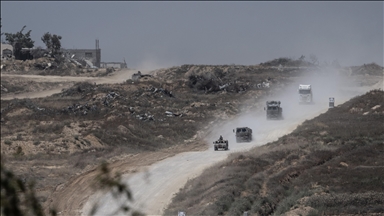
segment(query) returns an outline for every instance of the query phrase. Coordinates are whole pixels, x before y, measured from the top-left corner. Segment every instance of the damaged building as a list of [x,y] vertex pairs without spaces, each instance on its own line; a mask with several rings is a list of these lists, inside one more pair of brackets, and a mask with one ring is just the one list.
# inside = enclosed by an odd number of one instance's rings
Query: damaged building
[[[101,62],[101,50],[99,46],[99,41],[100,40],[96,39],[95,44],[96,45],[94,49],[68,49],[62,48],[60,49],[62,56],[66,58],[69,61],[75,64],[80,67],[93,68],[113,68],[117,69],[124,68],[128,68],[124,58],[124,62]],[[35,59],[43,57],[56,57],[51,54],[48,50],[40,47],[34,48],[21,48],[19,55],[16,56],[16,59],[24,60],[28,60]],[[10,59],[15,56],[13,45],[1,43],[1,58],[3,59],[5,58]]]
[[81,64],[84,66],[94,67],[101,68],[127,68],[127,65],[124,59],[124,62],[101,62],[101,50],[99,47],[99,41],[100,40],[96,39],[96,45],[95,49],[64,49],[63,52],[66,56],[68,56],[72,59],[76,60],[79,62],[85,62],[86,64],[87,65]]
[[100,68],[101,62],[101,50],[99,47],[99,41],[100,40],[96,39],[96,45],[95,49],[63,49],[62,52],[66,54],[71,56],[71,58],[78,60],[83,60],[85,61],[92,66],[94,66]]

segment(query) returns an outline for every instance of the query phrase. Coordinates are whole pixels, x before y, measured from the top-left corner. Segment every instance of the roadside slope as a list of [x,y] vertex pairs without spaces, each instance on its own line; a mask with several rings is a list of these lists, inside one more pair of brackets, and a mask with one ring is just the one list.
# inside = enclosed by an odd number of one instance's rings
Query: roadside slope
[[164,214],[169,215],[175,215],[179,211],[184,211],[189,215],[239,215],[246,211],[251,215],[295,215],[312,213],[317,214],[350,214],[383,213],[384,195],[383,185],[384,161],[383,137],[384,125],[384,92],[380,90],[373,90],[361,96],[353,98],[344,104],[329,110],[325,113],[311,120],[306,121],[290,134],[279,138],[276,142],[244,152],[231,155],[228,159],[204,171],[200,177],[189,181],[173,199]]
[[[218,134],[223,134],[225,139],[229,138],[230,144],[230,151],[226,152],[214,152],[212,147],[205,152],[196,152],[184,153],[157,163],[143,171],[134,175],[130,175],[126,176],[126,181],[132,190],[135,202],[132,206],[149,215],[158,215],[163,213],[163,209],[166,207],[173,195],[189,180],[201,174],[203,170],[220,161],[224,160],[229,154],[234,152],[248,150],[253,147],[277,140],[278,138],[291,132],[300,124],[307,119],[311,119],[323,112],[327,111],[328,105],[327,95],[331,92],[334,97],[338,98],[338,102],[341,103],[356,95],[364,93],[357,90],[349,94],[345,91],[341,91],[340,87],[346,86],[343,80],[337,80],[325,91],[321,93],[321,87],[328,83],[330,77],[321,75],[314,80],[313,77],[304,77],[298,80],[291,85],[286,87],[283,93],[268,96],[282,100],[285,107],[284,115],[286,116],[284,121],[266,121],[263,111],[249,112],[224,122],[219,123],[210,127],[215,128],[206,139],[209,144],[220,135]],[[301,106],[296,103],[296,94],[286,92],[295,92],[293,89],[298,86],[298,83],[310,79],[316,88],[317,86],[317,102],[312,106]],[[83,215],[87,215],[92,205],[99,200],[101,204],[97,215],[104,215],[115,211],[114,210],[122,200],[116,202],[110,194],[103,195],[97,194],[90,198],[83,209]],[[255,138],[252,143],[246,143],[242,144],[234,142],[234,136],[231,129],[238,126],[249,126],[255,130]]]

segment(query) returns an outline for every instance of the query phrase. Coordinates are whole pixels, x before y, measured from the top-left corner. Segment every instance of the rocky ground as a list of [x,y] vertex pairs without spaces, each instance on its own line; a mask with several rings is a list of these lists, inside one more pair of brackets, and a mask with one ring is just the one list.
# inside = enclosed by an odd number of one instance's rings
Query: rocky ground
[[384,192],[383,188],[384,174],[384,135],[384,90],[373,90],[332,109],[311,120],[306,121],[290,134],[283,136],[276,141],[250,151],[233,154],[226,160],[204,171],[202,175],[188,182],[173,199],[164,214],[173,215],[181,210],[191,215],[240,215],[246,212],[250,215],[381,215],[384,211]]

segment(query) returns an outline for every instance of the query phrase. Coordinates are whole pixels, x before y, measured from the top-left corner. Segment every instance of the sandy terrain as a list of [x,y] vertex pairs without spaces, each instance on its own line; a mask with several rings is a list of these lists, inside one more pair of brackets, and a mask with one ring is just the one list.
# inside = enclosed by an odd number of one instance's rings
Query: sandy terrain
[[[382,88],[383,86],[382,76],[369,78],[375,81],[373,86],[361,86],[357,87],[356,84],[336,77],[323,77],[315,78],[311,77],[305,77],[288,87],[286,93],[282,95],[274,95],[274,98],[282,101],[284,120],[280,121],[267,121],[265,118],[265,113],[261,111],[257,113],[245,114],[241,116],[217,126],[217,127],[206,140],[209,144],[221,134],[224,138],[229,140],[230,151],[215,152],[212,145],[208,150],[201,152],[190,152],[182,153],[170,158],[158,162],[148,167],[142,167],[140,172],[133,174],[124,175],[124,179],[133,193],[134,203],[131,205],[136,209],[148,215],[161,215],[164,209],[170,201],[174,194],[190,179],[198,176],[203,170],[220,161],[225,159],[229,154],[238,151],[245,151],[250,148],[262,145],[275,140],[282,136],[291,132],[300,124],[307,119],[310,119],[328,110],[328,97],[335,97],[336,101],[335,105],[340,104],[355,96],[362,94],[371,89]],[[97,193],[90,198],[81,211],[83,215],[88,215],[91,207],[98,202],[99,208],[95,215],[107,215],[113,213],[116,209],[124,200],[115,200],[110,193],[105,194]],[[298,105],[296,95],[292,96],[289,92],[294,92],[299,83],[309,83],[313,84],[315,105]],[[250,143],[236,143],[232,131],[234,127],[248,126],[252,128],[254,140]]]
[[[293,131],[298,125],[307,119],[312,118],[328,110],[328,97],[335,97],[336,105],[340,104],[354,96],[364,93],[373,88],[383,88],[382,76],[374,77],[367,77],[373,82],[367,82],[366,85],[376,84],[373,86],[367,87],[346,82],[340,78],[328,77],[316,78],[306,77],[287,87],[284,95],[274,95],[272,99],[281,100],[283,109],[284,121],[267,121],[263,110],[253,113],[247,113],[217,125],[205,141],[210,144],[220,135],[229,140],[230,151],[214,152],[211,144],[206,151],[199,151],[205,147],[186,149],[182,146],[174,149],[168,149],[161,152],[150,153],[132,156],[132,155],[123,156],[111,165],[112,169],[125,173],[124,179],[133,193],[134,202],[132,207],[149,215],[160,215],[173,196],[188,180],[198,176],[205,169],[216,163],[225,159],[231,152],[242,151],[265,144]],[[57,201],[62,215],[88,215],[91,206],[99,200],[100,208],[96,215],[106,215],[112,213],[118,204],[109,193],[105,194],[97,193],[89,197],[93,190],[88,184],[94,177],[96,173],[92,170],[72,180],[60,194],[55,194],[48,199]],[[27,93],[2,95],[3,101],[15,98],[34,98],[48,96],[59,92],[63,89],[72,86],[74,82],[94,82],[98,84],[107,83],[119,83],[129,79],[136,70],[123,70],[112,73],[109,77],[72,77],[1,74],[1,78],[9,78],[27,80],[32,80],[36,82],[60,82],[64,85],[47,90]],[[297,105],[297,87],[299,83],[312,83],[314,90],[315,105]],[[243,126],[247,126],[253,129],[253,136],[254,140],[250,143],[236,143],[232,129]]]

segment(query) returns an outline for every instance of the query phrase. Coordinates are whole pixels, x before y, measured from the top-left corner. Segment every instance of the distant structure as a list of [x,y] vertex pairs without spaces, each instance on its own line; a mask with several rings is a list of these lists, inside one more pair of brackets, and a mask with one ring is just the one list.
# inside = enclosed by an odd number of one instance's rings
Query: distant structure
[[107,68],[111,67],[116,68],[127,68],[127,65],[125,61],[123,62],[101,62],[101,67],[103,68]]
[[[95,44],[95,49],[66,49],[62,48],[61,50],[62,54],[76,62],[77,64],[93,68],[128,68],[124,58],[124,62],[101,62],[101,50],[99,45],[99,41],[100,40],[96,39]],[[12,45],[8,44],[1,43],[1,58],[12,58],[14,55],[14,49]],[[36,50],[36,48],[22,48],[22,52],[24,53],[26,59],[33,59],[31,52]],[[47,52],[46,48],[41,50],[43,50]]]
[[13,46],[9,44],[5,44],[1,43],[1,58],[11,58],[13,55]]
[[100,68],[101,64],[101,50],[99,46],[99,41],[100,40],[96,39],[96,45],[95,49],[63,49],[63,52],[70,54],[75,59],[82,60],[86,60],[90,62],[95,66],[99,68]]
[[109,67],[116,68],[128,68],[124,57],[124,62],[101,62],[101,67],[104,68],[111,68]]

